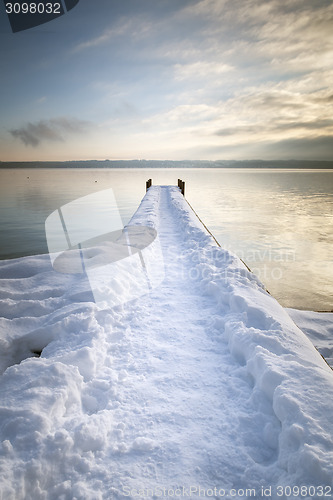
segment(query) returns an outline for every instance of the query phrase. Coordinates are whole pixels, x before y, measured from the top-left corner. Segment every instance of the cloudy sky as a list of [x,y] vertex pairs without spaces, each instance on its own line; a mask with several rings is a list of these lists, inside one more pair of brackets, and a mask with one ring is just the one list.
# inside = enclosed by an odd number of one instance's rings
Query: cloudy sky
[[80,0],[79,4],[64,16],[36,28],[13,34],[2,3],[0,10],[0,86],[0,161],[18,160],[127,159],[137,158],[156,159],[333,159],[333,2],[328,0]]

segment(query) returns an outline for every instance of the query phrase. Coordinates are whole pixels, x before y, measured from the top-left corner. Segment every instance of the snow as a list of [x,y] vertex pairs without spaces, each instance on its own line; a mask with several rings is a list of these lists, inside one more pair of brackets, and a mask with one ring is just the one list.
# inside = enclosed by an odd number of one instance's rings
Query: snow
[[[151,186],[129,226],[155,229],[157,247],[141,249],[143,267],[154,276],[149,287],[139,288],[142,277],[136,265],[130,282],[121,260],[115,263],[118,270],[112,277],[118,299],[115,304],[106,291],[100,262],[93,285],[86,273],[69,274],[58,272],[47,255],[4,261],[0,265],[1,294],[0,299],[1,354],[0,361],[0,498],[8,500],[87,500],[172,497],[255,498],[291,498],[307,498],[331,497],[333,484],[333,372],[298,325],[305,330],[303,320],[294,311],[284,310],[237,257],[219,247],[188,205],[177,187]],[[84,259],[107,253],[108,242],[103,247],[82,249]],[[308,314],[306,327],[321,336],[313,325],[313,317]]]
[[333,368],[333,312],[323,312],[305,311],[287,308],[288,313],[297,325],[307,336],[325,359],[329,365]]

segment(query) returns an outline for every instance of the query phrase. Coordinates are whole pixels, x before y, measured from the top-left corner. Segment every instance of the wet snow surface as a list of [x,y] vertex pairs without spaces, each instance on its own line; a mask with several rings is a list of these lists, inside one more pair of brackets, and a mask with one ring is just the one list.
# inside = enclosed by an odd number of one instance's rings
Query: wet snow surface
[[159,267],[164,282],[132,301],[122,273],[114,277],[114,287],[118,296],[124,295],[121,305],[111,306],[94,302],[89,282],[83,274],[62,274],[54,271],[47,255],[0,262],[1,287],[0,304],[1,324],[0,433],[0,498],[5,500],[72,499],[84,500],[179,497],[242,498],[330,498],[332,494],[333,460],[333,372],[291,318],[236,257],[218,247],[203,227],[176,187],[152,186],[130,224],[155,228],[163,254]]
[[288,308],[287,311],[299,328],[305,333],[327,362],[333,369],[333,312],[328,313],[308,311],[301,311],[294,309]]

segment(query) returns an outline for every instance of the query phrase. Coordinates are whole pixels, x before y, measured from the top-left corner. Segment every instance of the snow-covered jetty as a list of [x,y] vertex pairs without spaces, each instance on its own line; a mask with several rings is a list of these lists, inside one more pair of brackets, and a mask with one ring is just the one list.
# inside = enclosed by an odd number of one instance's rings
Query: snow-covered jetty
[[[192,210],[177,187],[151,185],[129,225],[137,236],[140,227],[152,229],[155,247],[143,246],[137,254],[149,284],[144,293],[121,272],[113,275],[110,287],[120,300],[114,302],[101,292],[107,300],[95,301],[87,274],[63,274],[53,268],[48,254],[0,262],[0,348],[0,498],[4,500],[95,500],[180,497],[189,498],[329,498],[333,493],[333,372],[306,337],[296,326],[285,311],[238,258],[219,247]],[[106,252],[89,248],[83,251],[87,259],[95,259]],[[132,284],[137,292],[131,295]]]

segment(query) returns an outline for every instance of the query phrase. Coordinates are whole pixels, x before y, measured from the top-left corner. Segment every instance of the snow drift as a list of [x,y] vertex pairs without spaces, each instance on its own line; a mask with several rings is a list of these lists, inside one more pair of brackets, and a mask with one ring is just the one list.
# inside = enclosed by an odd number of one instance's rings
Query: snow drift
[[157,232],[161,249],[159,268],[164,281],[144,295],[134,297],[129,293],[127,272],[114,274],[112,285],[120,300],[115,304],[96,304],[87,274],[63,274],[54,270],[48,255],[1,261],[0,334],[0,489],[5,500],[145,498],[180,495],[198,498],[213,492],[216,498],[243,498],[247,489],[252,498],[263,498],[264,488],[270,488],[272,498],[290,498],[288,487],[293,489],[293,498],[311,498],[332,495],[333,461],[333,372],[283,308],[265,290],[260,282],[237,257],[219,247],[188,205],[178,188],[154,185],[148,191],[129,226],[153,228]]

